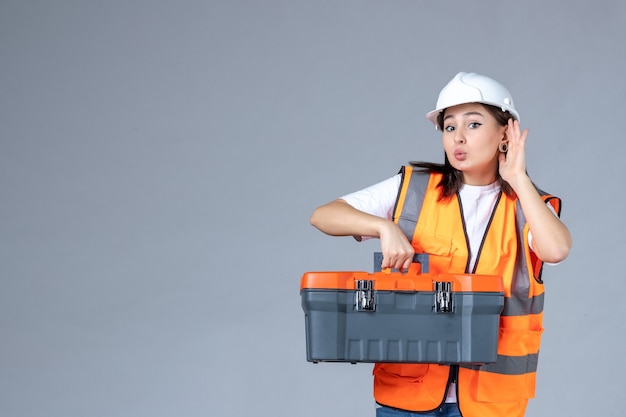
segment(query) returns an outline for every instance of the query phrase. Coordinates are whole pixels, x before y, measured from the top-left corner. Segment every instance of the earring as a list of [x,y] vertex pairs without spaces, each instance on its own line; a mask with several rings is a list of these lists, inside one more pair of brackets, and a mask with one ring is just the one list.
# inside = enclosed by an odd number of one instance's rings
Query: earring
[[502,153],[506,153],[508,150],[508,144],[505,142],[501,142],[499,145],[499,151]]

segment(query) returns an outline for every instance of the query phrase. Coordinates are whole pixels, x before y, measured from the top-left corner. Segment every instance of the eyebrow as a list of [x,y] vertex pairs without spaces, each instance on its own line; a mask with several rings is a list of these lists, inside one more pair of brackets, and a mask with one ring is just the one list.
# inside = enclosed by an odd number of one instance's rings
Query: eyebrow
[[[477,115],[483,117],[485,116],[480,112],[476,111],[470,111],[463,114],[462,115],[462,116],[466,116]],[[447,120],[448,118],[452,118],[455,116],[451,114],[446,116],[445,116],[443,120]]]

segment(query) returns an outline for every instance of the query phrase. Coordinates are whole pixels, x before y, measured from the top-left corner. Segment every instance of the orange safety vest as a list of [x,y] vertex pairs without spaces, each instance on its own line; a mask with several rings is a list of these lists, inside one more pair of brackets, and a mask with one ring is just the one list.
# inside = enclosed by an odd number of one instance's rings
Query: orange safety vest
[[[498,275],[503,277],[505,289],[505,301],[500,320],[497,362],[480,366],[465,365],[451,366],[430,364],[377,363],[374,367],[374,397],[379,404],[409,411],[430,411],[438,408],[445,400],[447,389],[451,381],[456,380],[458,405],[464,417],[520,417],[524,415],[528,399],[534,397],[536,372],[542,326],[544,288],[541,276],[543,264],[528,247],[528,227],[519,201],[501,192],[496,204],[479,250],[474,269],[469,271],[469,248],[459,196],[439,201],[441,174],[416,172],[408,165],[401,170],[402,179],[393,218],[411,242],[416,252],[430,254],[430,273],[469,273]],[[560,215],[560,199],[538,190],[544,201],[550,203]]]

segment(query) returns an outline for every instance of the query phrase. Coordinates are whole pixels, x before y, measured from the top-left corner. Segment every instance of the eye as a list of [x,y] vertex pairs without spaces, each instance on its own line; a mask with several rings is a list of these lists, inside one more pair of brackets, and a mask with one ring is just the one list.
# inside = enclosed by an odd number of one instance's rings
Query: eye
[[475,129],[481,126],[482,124],[478,122],[472,122],[467,126],[471,129]]
[[444,128],[446,130],[444,131],[451,132],[455,130],[455,128],[453,126],[449,125]]

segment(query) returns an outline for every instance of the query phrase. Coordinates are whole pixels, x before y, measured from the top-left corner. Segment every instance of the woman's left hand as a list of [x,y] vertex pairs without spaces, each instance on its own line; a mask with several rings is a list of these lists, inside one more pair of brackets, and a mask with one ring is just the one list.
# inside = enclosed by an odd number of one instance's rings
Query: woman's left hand
[[518,120],[509,119],[506,132],[508,149],[506,153],[499,153],[499,175],[515,189],[514,183],[517,178],[526,176],[525,148],[525,144],[529,129],[525,129],[522,133]]

